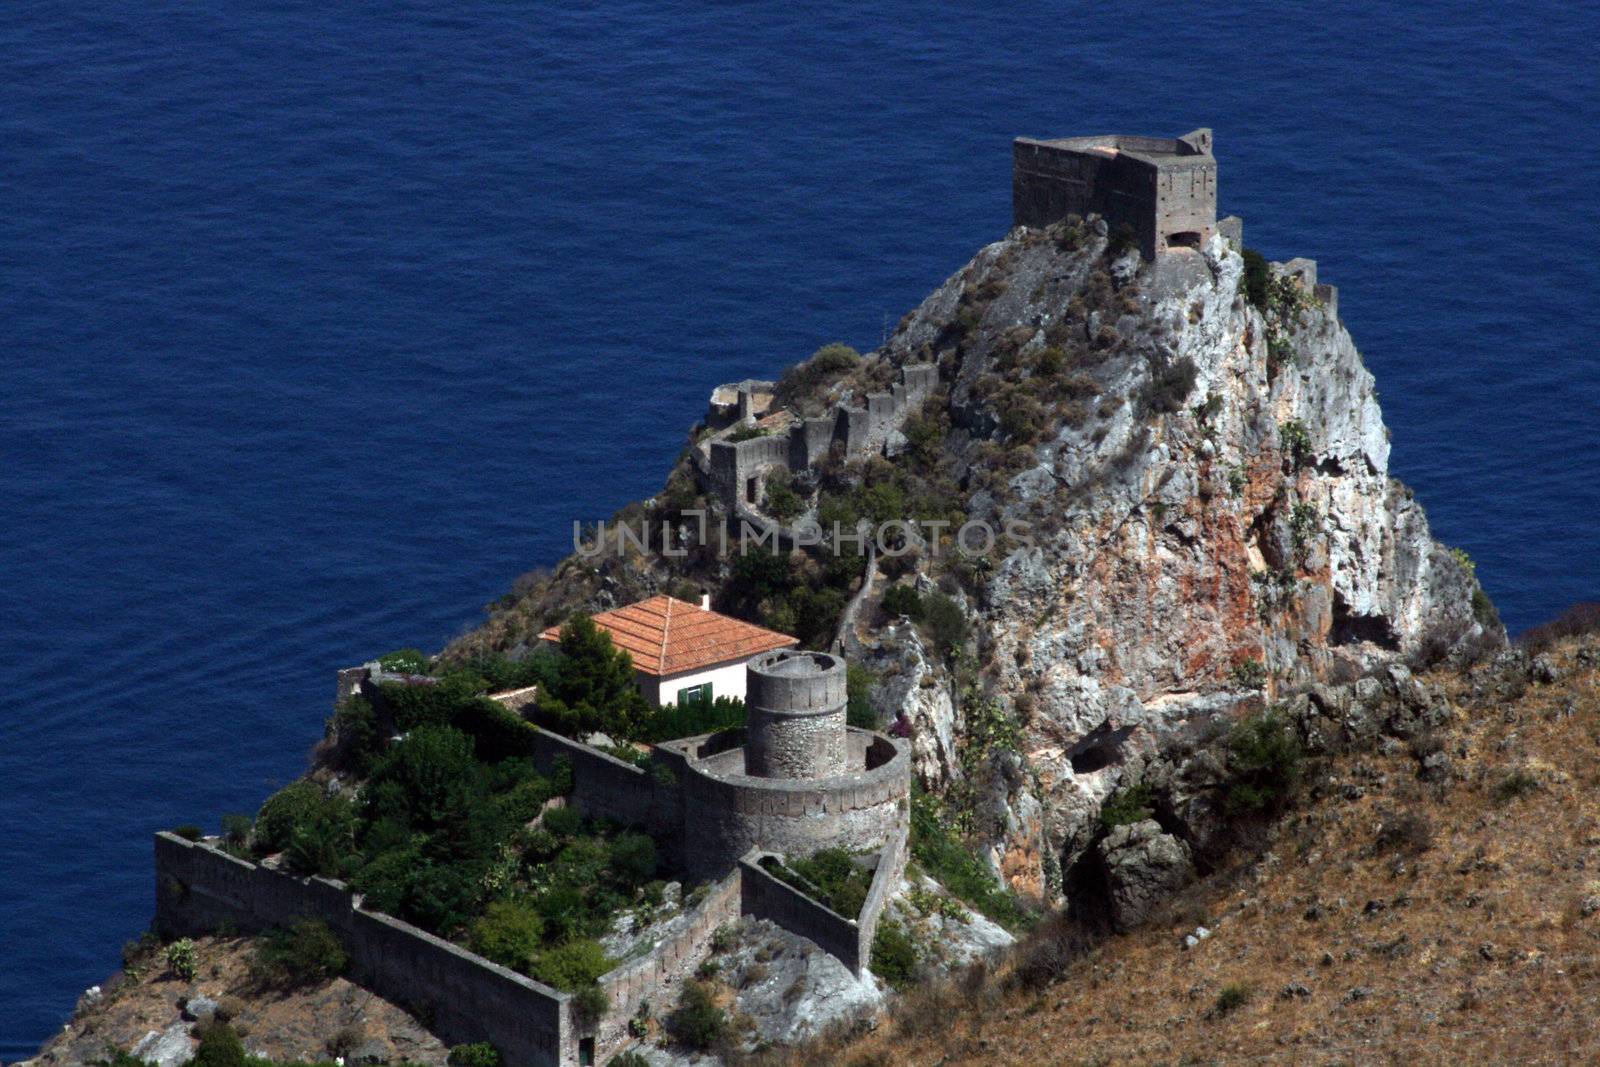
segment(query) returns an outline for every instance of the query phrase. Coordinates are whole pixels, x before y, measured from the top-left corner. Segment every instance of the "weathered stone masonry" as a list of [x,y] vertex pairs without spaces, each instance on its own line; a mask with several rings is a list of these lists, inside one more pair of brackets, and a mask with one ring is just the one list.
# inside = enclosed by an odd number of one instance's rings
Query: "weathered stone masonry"
[[[627,1025],[643,1001],[664,1008],[706,955],[715,929],[744,915],[768,918],[832,953],[859,976],[865,972],[880,910],[904,873],[910,773],[907,743],[845,725],[844,661],[826,654],[783,650],[751,663],[751,727],[657,745],[652,772],[544,730],[536,733],[533,761],[546,772],[562,759],[571,764],[574,785],[568,802],[588,815],[644,828],[681,870],[710,884],[700,903],[670,922],[659,945],[600,978],[610,1006],[600,1019],[584,1026],[573,1014],[570,997],[392,917],[367,911],[342,882],[301,877],[165,833],[156,836],[157,928],[173,935],[200,933],[226,924],[255,932],[310,917],[325,921],[347,946],[356,980],[400,1004],[430,1012],[439,1036],[451,1043],[489,1040],[502,1050],[509,1067],[566,1067],[583,1062],[603,1062],[633,1041]],[[867,903],[858,917],[839,916],[759,868],[762,854],[805,856],[830,845],[877,855]],[[339,672],[341,697],[360,691],[380,695],[370,667]]]
[[322,920],[337,934],[350,955],[353,978],[405,1007],[431,1015],[434,1031],[446,1042],[492,1041],[512,1065],[577,1065],[579,1037],[574,1032],[569,995],[516,973],[395,918],[364,910],[342,882],[320,878],[303,878],[233,857],[209,845],[191,842],[170,833],[158,833],[155,840],[156,890],[155,929],[169,936],[202,934],[225,925],[253,933],[307,918]]
[[1013,149],[1013,205],[1015,226],[1045,227],[1069,215],[1101,214],[1113,229],[1126,225],[1136,234],[1143,257],[1153,260],[1160,251],[1176,247],[1198,248],[1217,231],[1217,167],[1210,129],[1202,128],[1176,139],[1121,135],[1094,136],[1047,140],[1016,138]]
[[[885,450],[892,435],[938,386],[938,368],[931,364],[909,364],[900,368],[900,379],[886,392],[868,393],[860,405],[842,404],[823,417],[799,419],[786,432],[735,442],[716,438],[694,450],[695,461],[708,490],[732,513],[760,504],[766,475],[777,466],[793,472],[807,471],[839,444],[847,457],[857,458]],[[708,413],[708,422],[727,424],[717,396],[738,389],[738,411],[754,411],[751,389],[769,383],[746,382],[718,388]]]
[[781,651],[760,657],[748,666],[746,771],[755,777],[799,779],[826,778],[846,773],[846,679],[843,663],[822,654]]

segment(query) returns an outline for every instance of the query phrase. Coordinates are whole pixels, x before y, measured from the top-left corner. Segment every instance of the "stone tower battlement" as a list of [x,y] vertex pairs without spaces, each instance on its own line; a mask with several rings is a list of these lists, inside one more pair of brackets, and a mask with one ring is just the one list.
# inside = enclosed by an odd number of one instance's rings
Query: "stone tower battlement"
[[1217,167],[1210,128],[1201,128],[1174,140],[1121,134],[1044,140],[1019,136],[1013,143],[1013,210],[1015,226],[1044,227],[1071,215],[1101,214],[1113,229],[1130,226],[1146,260],[1174,247],[1199,247],[1217,231]]
[[844,662],[836,656],[820,652],[781,650],[758,657],[747,665],[747,703],[746,773],[754,777],[792,779],[820,779],[847,773],[846,722],[846,672]]

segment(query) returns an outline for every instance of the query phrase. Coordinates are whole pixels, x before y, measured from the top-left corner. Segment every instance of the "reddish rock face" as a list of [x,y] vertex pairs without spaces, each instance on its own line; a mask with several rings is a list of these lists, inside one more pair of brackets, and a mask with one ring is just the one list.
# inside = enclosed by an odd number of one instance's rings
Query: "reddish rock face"
[[[1116,786],[1125,757],[1184,719],[1268,700],[1286,689],[1412,653],[1431,637],[1462,643],[1484,635],[1470,608],[1474,581],[1430,534],[1420,508],[1387,474],[1389,445],[1372,379],[1337,315],[1308,288],[1282,281],[1264,311],[1241,295],[1242,259],[1222,240],[1142,266],[1128,256],[1107,265],[1091,227],[1077,248],[1021,228],[985,250],[903,322],[888,347],[892,359],[924,358],[958,334],[957,348],[943,356],[954,422],[1006,446],[1006,407],[1035,392],[1028,352],[1057,344],[1100,393],[1074,409],[1065,407],[1028,448],[1022,471],[993,493],[989,516],[1033,521],[1038,548],[1011,552],[993,569],[977,620],[987,690],[1011,707],[1026,693],[1021,746],[1030,766],[1022,787],[989,784],[997,868],[1016,889],[1034,893],[1047,884],[1047,854],[1081,847],[1099,804]],[[1076,751],[1092,734],[1121,730],[1115,751]]]

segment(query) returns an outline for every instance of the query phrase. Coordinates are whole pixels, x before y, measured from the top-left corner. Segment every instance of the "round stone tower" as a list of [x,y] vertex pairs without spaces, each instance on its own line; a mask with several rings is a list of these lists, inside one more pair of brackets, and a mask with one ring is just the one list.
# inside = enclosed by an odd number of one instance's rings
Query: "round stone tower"
[[846,669],[842,658],[815,651],[779,650],[754,658],[747,666],[747,695],[746,774],[756,777],[787,779],[817,779],[847,774]]

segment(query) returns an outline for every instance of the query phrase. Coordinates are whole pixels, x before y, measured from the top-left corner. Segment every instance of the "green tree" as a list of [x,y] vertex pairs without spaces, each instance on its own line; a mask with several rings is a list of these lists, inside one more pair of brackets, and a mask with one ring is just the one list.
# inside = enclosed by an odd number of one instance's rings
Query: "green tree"
[[288,844],[296,827],[313,815],[320,806],[324,792],[320,785],[303,779],[291,783],[270,797],[262,806],[256,819],[253,842],[257,855],[268,855],[282,851]]
[[534,977],[557,989],[574,992],[594,983],[615,966],[617,961],[610,957],[598,942],[587,939],[575,939],[543,951],[535,962]]
[[428,831],[462,823],[477,794],[477,768],[472,741],[460,731],[446,726],[422,726],[411,732],[381,759],[364,791],[367,801],[367,814],[371,821],[390,816],[412,827]]
[[491,903],[483,916],[471,925],[470,946],[480,954],[503,965],[522,972],[530,971],[542,947],[544,923],[537,911],[522,901],[504,900]]
[[609,633],[598,627],[588,615],[575,615],[560,631],[561,660],[547,695],[541,697],[540,712],[566,732],[601,729],[619,739],[634,739],[648,715],[648,707],[638,690],[630,654],[615,647]]
[[1238,724],[1230,733],[1227,744],[1230,779],[1227,794],[1227,807],[1234,813],[1271,812],[1282,808],[1292,799],[1301,779],[1304,757],[1303,749],[1292,725],[1284,715],[1275,709],[1269,709]]
[[447,1056],[448,1067],[501,1067],[503,1060],[501,1054],[495,1046],[486,1042],[454,1045]]

